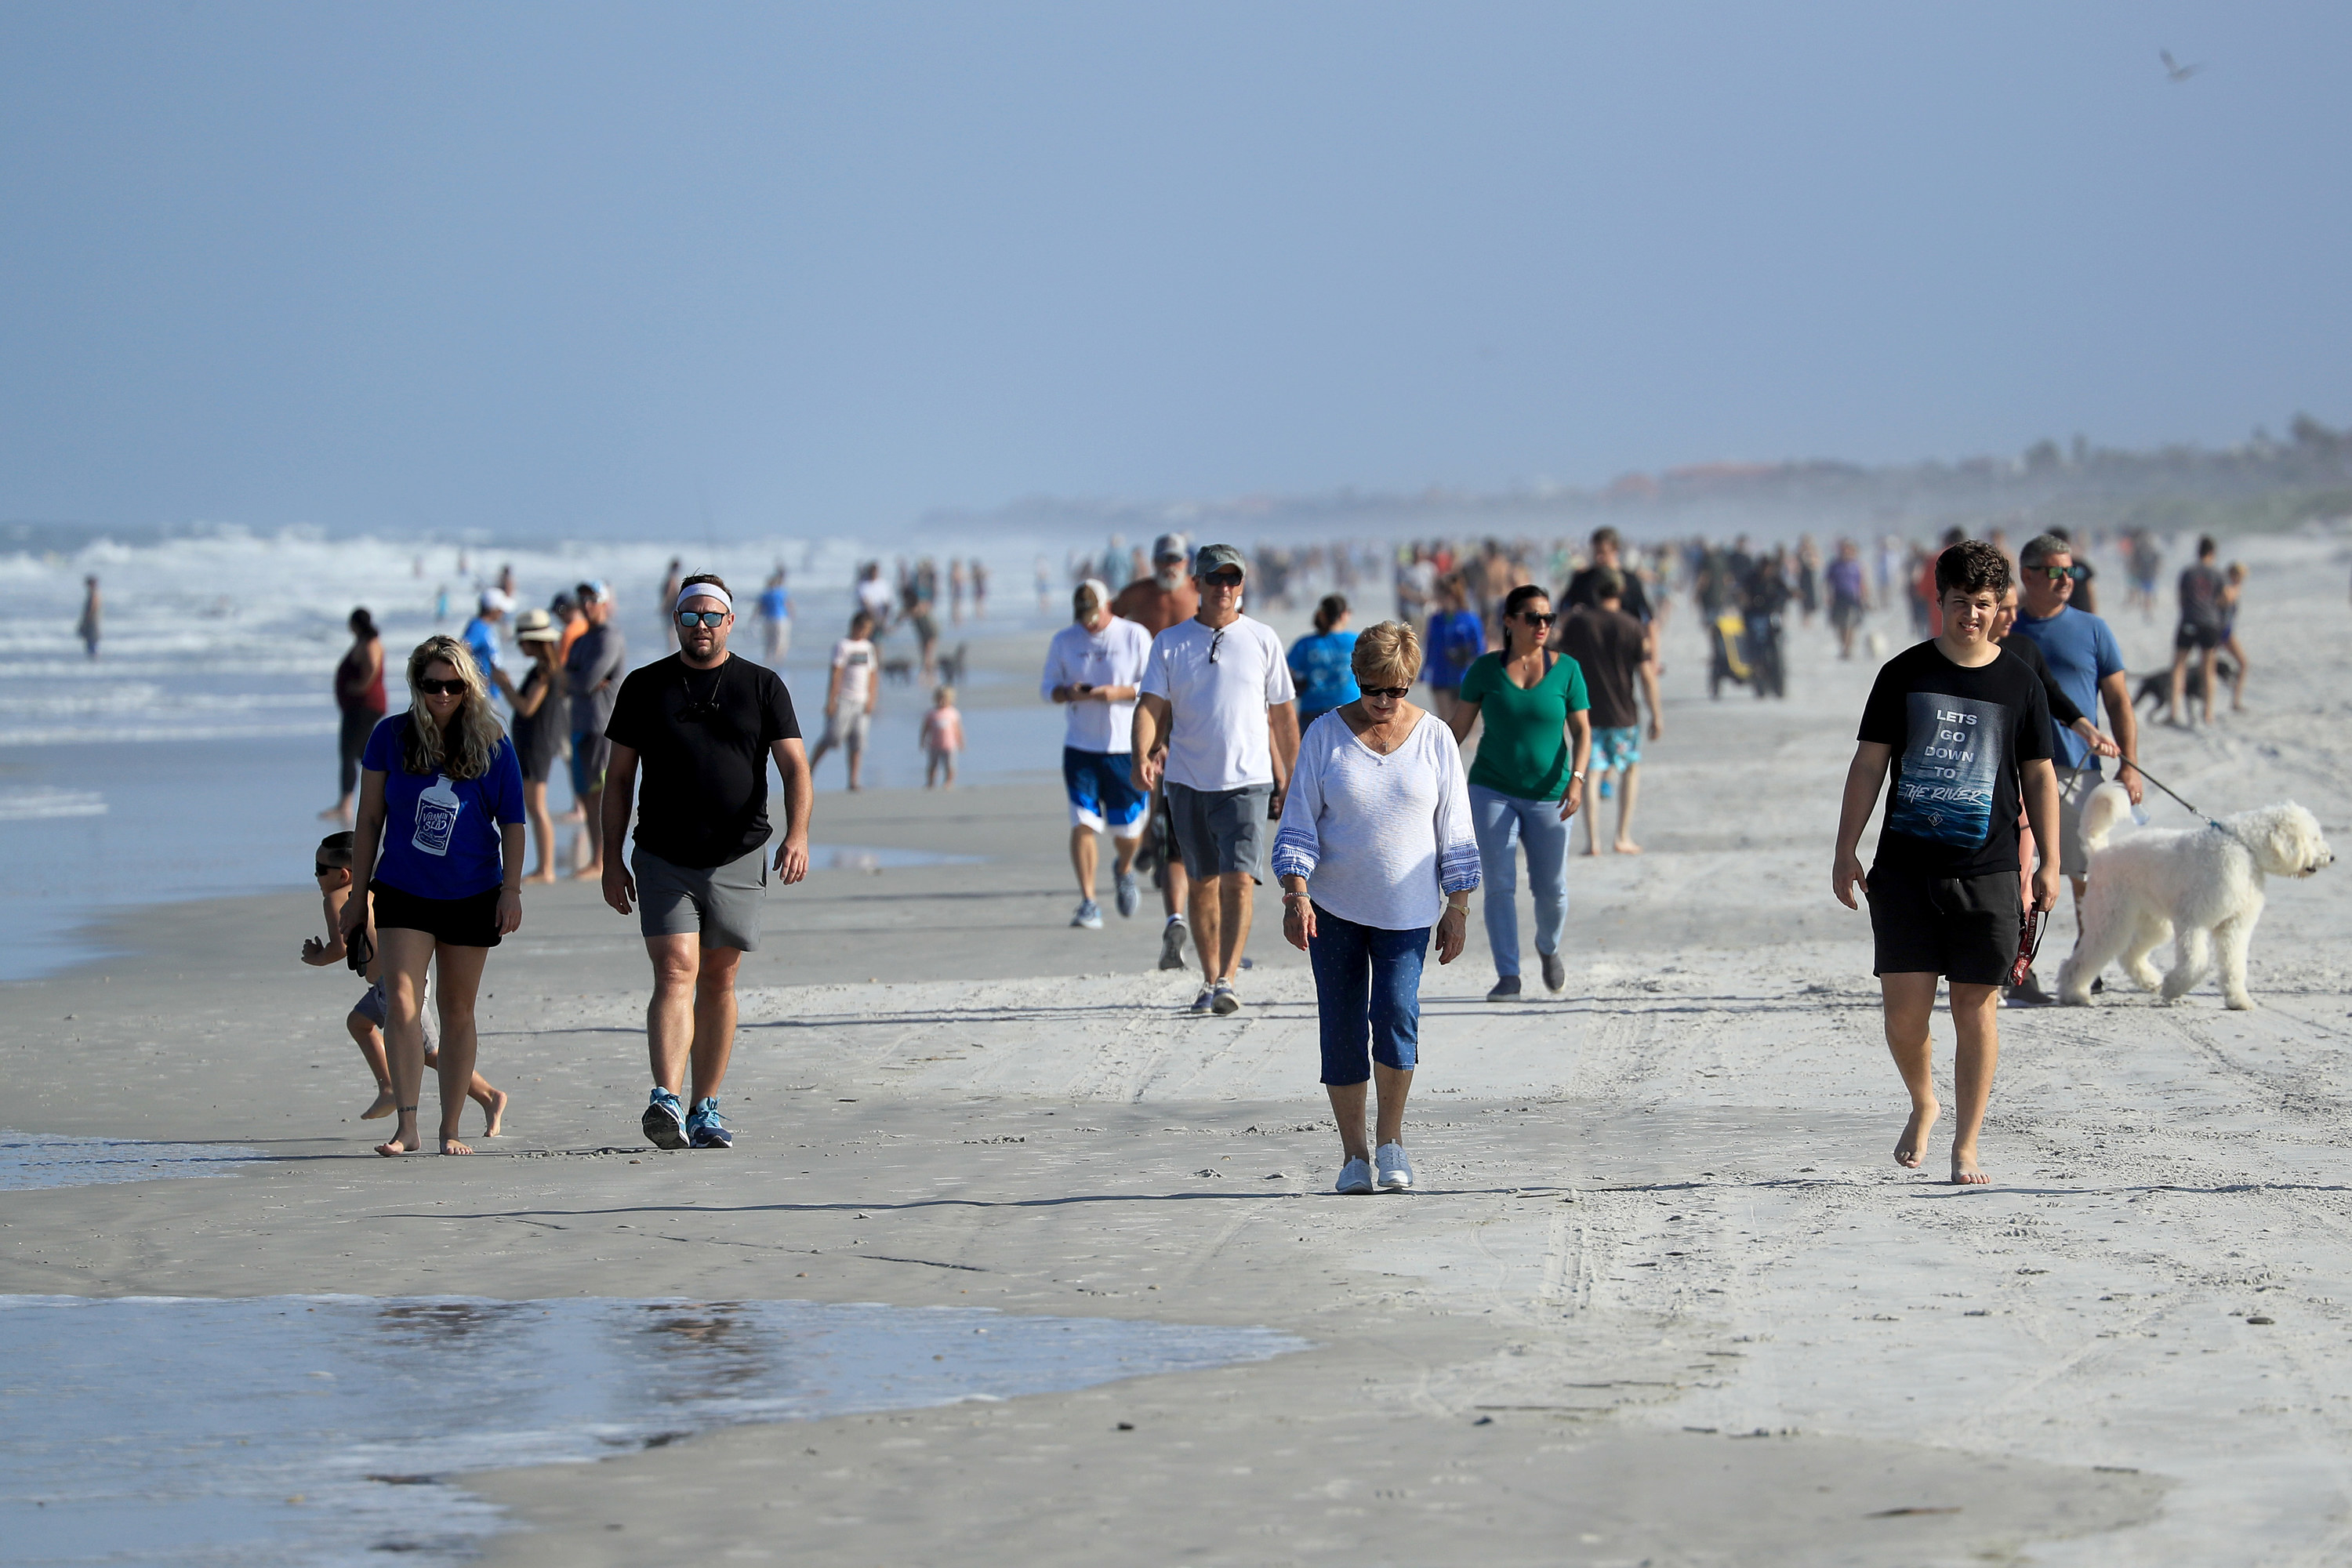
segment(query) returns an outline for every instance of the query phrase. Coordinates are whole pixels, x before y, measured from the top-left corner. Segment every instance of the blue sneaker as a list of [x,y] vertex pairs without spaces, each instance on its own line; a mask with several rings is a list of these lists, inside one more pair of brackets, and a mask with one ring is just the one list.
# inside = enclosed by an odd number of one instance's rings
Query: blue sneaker
[[721,1119],[717,1098],[707,1097],[697,1103],[686,1120],[686,1131],[691,1145],[698,1149],[731,1149],[732,1136]]
[[1101,930],[1105,924],[1099,906],[1093,900],[1087,900],[1079,904],[1070,921],[1071,927],[1096,930]]
[[688,1146],[685,1131],[685,1121],[678,1096],[666,1089],[656,1087],[651,1092],[648,1104],[641,1119],[641,1125],[645,1135],[657,1149],[677,1150]]

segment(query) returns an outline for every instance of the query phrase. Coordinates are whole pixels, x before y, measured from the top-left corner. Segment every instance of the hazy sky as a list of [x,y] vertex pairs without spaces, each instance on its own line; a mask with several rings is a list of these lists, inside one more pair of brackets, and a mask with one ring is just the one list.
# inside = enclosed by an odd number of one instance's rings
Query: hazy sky
[[[2352,421],[2346,93],[2352,9],[2339,5],[327,5],[17,4],[0,10],[0,518],[601,533],[700,527],[703,496],[726,532],[891,529],[930,506],[987,506],[1031,493],[1137,498],[1559,480],[1717,458],[1890,459],[2018,449],[2041,436],[2225,443],[2300,409]],[[2157,49],[2205,69],[2168,82]]]

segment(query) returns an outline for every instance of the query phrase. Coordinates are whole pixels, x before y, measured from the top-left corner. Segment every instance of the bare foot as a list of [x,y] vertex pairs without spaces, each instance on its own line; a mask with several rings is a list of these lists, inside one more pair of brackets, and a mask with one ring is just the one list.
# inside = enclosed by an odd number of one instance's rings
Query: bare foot
[[579,868],[572,874],[574,879],[601,879],[604,872],[603,862],[599,859]]
[[441,1140],[441,1153],[445,1155],[464,1155],[472,1154],[475,1151],[457,1138],[445,1135]]
[[1940,1114],[1940,1104],[1932,1103],[1924,1109],[1915,1109],[1897,1142],[1894,1155],[1896,1163],[1909,1169],[1920,1168],[1927,1138]]
[[1620,839],[1616,840],[1612,847],[1615,853],[1622,855],[1639,855],[1643,852],[1642,847],[1629,839]]
[[505,1091],[493,1089],[490,1100],[484,1108],[487,1119],[484,1137],[495,1138],[500,1135],[503,1116],[510,1098]]
[[391,1114],[395,1108],[395,1098],[390,1088],[380,1088],[377,1097],[367,1110],[362,1112],[362,1120],[376,1120]]
[[1583,855],[1589,858],[1597,858],[1601,852],[1597,841],[1596,839],[1589,842]]
[[552,868],[542,868],[528,875],[523,879],[526,883],[554,884],[558,879]]
[[416,1152],[421,1145],[421,1142],[415,1139],[413,1134],[406,1140],[396,1133],[393,1138],[375,1147],[375,1152],[383,1156],[393,1157]]
[[1950,1185],[1990,1184],[1990,1177],[1979,1169],[1972,1152],[1965,1154],[1956,1149],[1952,1154]]

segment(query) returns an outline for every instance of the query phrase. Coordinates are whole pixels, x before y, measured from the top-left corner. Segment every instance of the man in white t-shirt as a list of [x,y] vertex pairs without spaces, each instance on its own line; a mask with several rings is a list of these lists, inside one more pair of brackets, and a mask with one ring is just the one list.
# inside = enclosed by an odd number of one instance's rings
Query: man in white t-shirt
[[857,603],[871,618],[870,635],[887,631],[896,598],[890,584],[883,580],[879,562],[868,562],[861,567],[856,591]]
[[812,779],[817,763],[837,745],[845,749],[850,791],[862,789],[862,762],[878,692],[876,649],[871,638],[876,624],[871,615],[862,609],[853,616],[847,637],[835,644],[832,655],[824,735],[808,758]]
[[1146,794],[1134,787],[1129,758],[1134,706],[1151,646],[1150,635],[1139,625],[1111,614],[1109,587],[1099,580],[1087,579],[1073,594],[1074,623],[1055,634],[1045,664],[1040,693],[1049,701],[1067,705],[1063,768],[1072,822],[1070,851],[1083,900],[1070,922],[1076,927],[1099,930],[1105,922],[1094,897],[1098,851],[1097,835],[1108,827],[1114,843],[1116,902],[1122,917],[1134,914],[1140,897],[1132,867],[1146,825]]
[[1232,985],[1247,940],[1269,818],[1276,816],[1299,743],[1294,687],[1280,638],[1270,627],[1240,613],[1247,561],[1234,545],[1202,547],[1192,563],[1201,605],[1194,617],[1170,626],[1154,639],[1135,713],[1131,753],[1133,783],[1146,791],[1163,776],[1179,848],[1190,879],[1192,933],[1207,983],[1192,1006],[1194,1013],[1233,1014],[1240,1005]]

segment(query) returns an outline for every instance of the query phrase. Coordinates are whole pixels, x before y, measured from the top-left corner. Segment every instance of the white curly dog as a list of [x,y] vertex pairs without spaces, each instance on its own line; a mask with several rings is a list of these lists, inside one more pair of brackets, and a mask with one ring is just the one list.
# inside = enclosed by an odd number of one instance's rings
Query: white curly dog
[[[2066,1005],[2088,1005],[2093,980],[2116,958],[2144,990],[2159,991],[2167,1003],[2179,999],[2199,982],[2216,955],[2224,1003],[2232,1010],[2253,1006],[2246,987],[2246,963],[2252,930],[2263,908],[2266,876],[2310,877],[2335,858],[2315,816],[2301,805],[2285,803],[2241,813],[2214,825],[2179,830],[2141,829],[2111,845],[2109,836],[2131,808],[2124,787],[2111,783],[2095,790],[2084,805],[2082,830],[2090,858],[2080,938],[2059,973],[2059,998]],[[2175,961],[2168,973],[2159,974],[2147,958],[2156,946],[2177,937]]]

